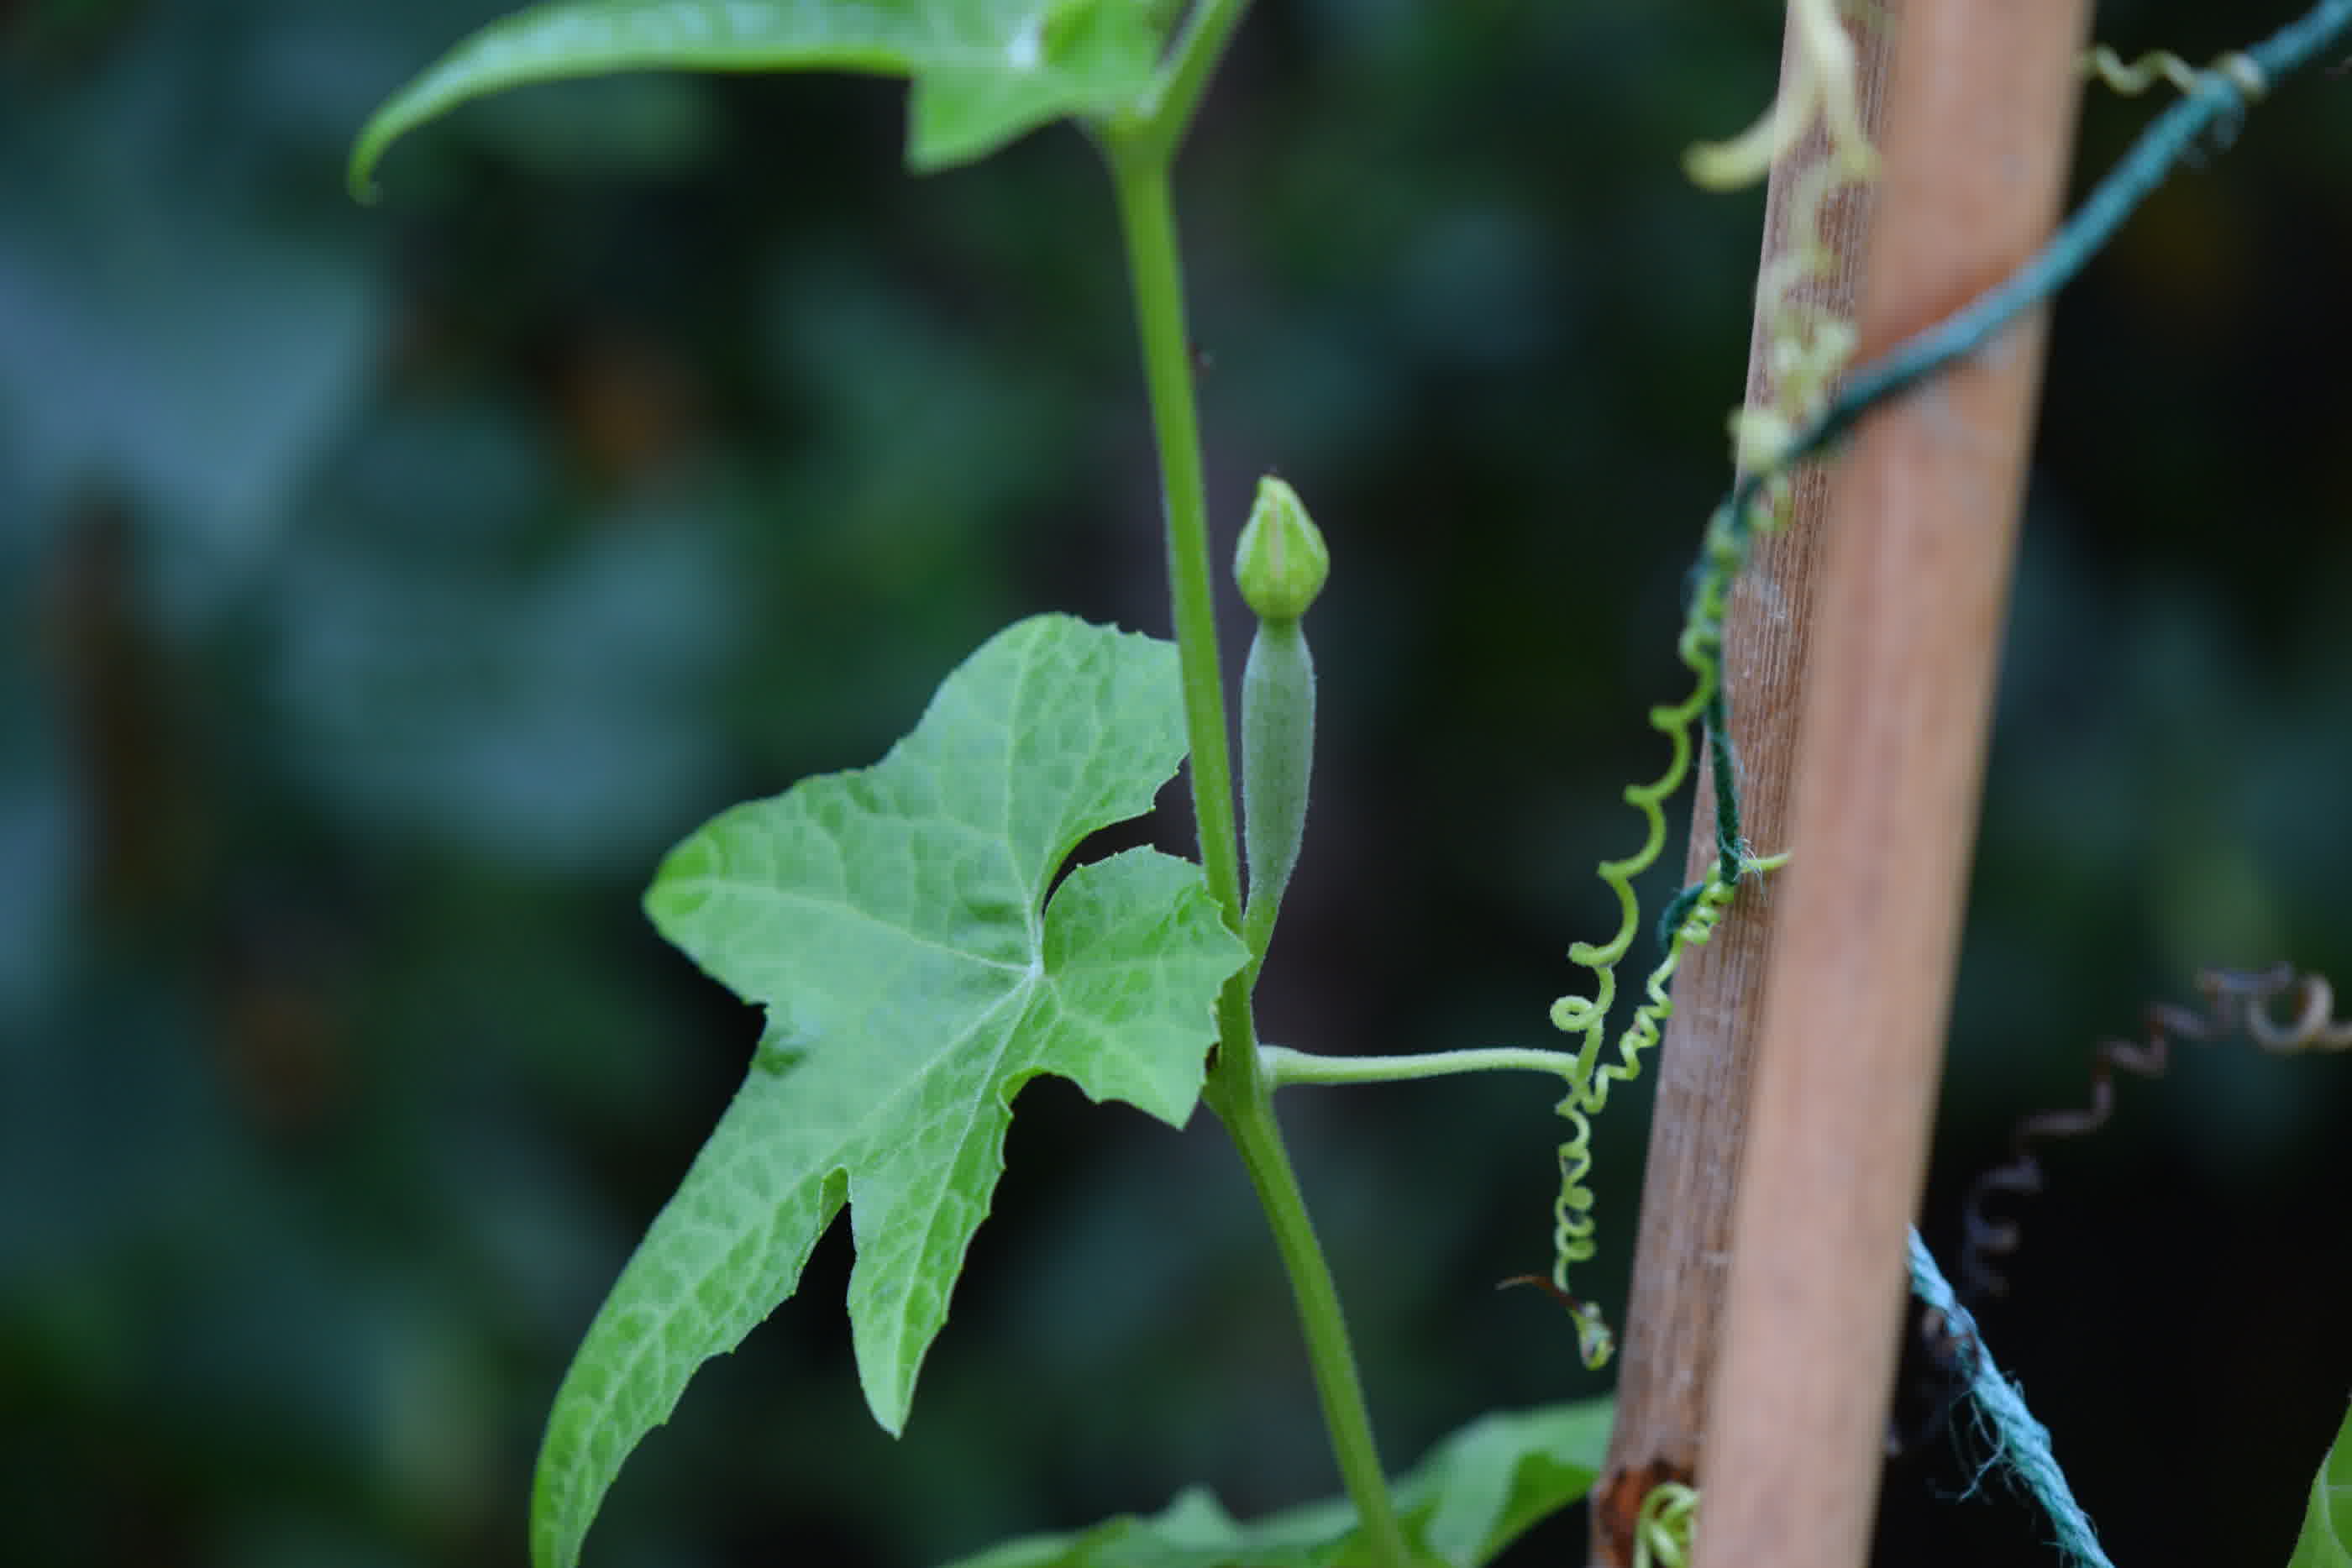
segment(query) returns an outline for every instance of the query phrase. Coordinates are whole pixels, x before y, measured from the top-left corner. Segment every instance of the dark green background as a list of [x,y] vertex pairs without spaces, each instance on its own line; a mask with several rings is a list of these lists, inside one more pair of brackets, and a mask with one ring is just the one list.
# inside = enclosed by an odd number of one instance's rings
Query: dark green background
[[[496,6],[486,0],[20,0],[0,7],[0,1557],[23,1563],[346,1565],[517,1562],[537,1427],[576,1336],[742,1071],[753,1020],[656,939],[635,901],[660,851],[724,803],[879,755],[948,668],[1006,619],[1051,607],[1164,632],[1151,451],[1105,183],[1082,138],[1055,129],[978,168],[917,182],[898,170],[900,92],[873,81],[647,78],[537,90],[468,110],[394,150],[373,211],[343,197],[341,153],[372,103]],[[1619,789],[1661,759],[1644,709],[1682,689],[1671,655],[1682,570],[1727,470],[1723,420],[1742,382],[1760,198],[1702,195],[1677,173],[1685,143],[1743,127],[1771,91],[1777,6],[1266,0],[1214,89],[1180,181],[1220,551],[1267,466],[1309,498],[1338,562],[1315,624],[1326,711],[1317,813],[1263,1009],[1273,1038],[1336,1051],[1542,1041],[1567,944],[1610,927],[1591,864],[1635,841]],[[2079,1098],[2086,1048],[2210,964],[2287,958],[2352,979],[2352,80],[2310,78],[2166,189],[2059,309],[1928,1209],[1927,1234],[1949,1256],[1958,1194],[2023,1111]],[[845,1354],[846,1233],[822,1245],[799,1296],[644,1447],[590,1544],[602,1564],[924,1563],[1008,1533],[1151,1507],[1195,1478],[1249,1511],[1332,1489],[1283,1286],[1234,1162],[1204,1116],[1182,1136],[1042,1081],[1023,1096],[1006,1180],[899,1443],[866,1418]],[[2116,1128],[2054,1157],[1992,1337],[2123,1563],[2281,1562],[2352,1376],[2352,1060],[2283,1063],[2232,1048],[2126,1091]],[[1547,1263],[1555,1124],[1540,1081],[1332,1092],[1286,1110],[1396,1461],[1478,1411],[1591,1392],[1556,1310],[1493,1281]],[[1938,1441],[1888,1472],[1886,1560],[2042,1563],[2043,1527],[2011,1500],[1950,1502],[1979,1447]],[[2207,56],[2285,7],[2103,6],[2102,37]],[[1604,1299],[1621,1300],[1642,1138],[1630,1106],[1601,1127]],[[2084,165],[2103,166],[2149,110],[2095,97]],[[1580,1517],[1514,1561],[1577,1562]]]

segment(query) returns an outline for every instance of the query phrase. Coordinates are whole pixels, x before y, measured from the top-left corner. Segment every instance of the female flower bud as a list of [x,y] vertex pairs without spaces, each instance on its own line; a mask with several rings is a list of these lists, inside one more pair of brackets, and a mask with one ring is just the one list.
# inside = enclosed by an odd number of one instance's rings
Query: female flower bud
[[1316,711],[1316,674],[1300,620],[1328,576],[1328,555],[1324,541],[1291,487],[1277,477],[1262,478],[1255,507],[1238,543],[1234,574],[1244,599],[1259,619],[1243,677],[1241,741],[1244,852],[1251,883],[1242,933],[1255,963],[1263,961],[1286,885],[1297,862],[1308,800]]
[[1269,475],[1262,478],[1252,511],[1236,546],[1235,578],[1245,603],[1264,622],[1294,622],[1301,618],[1318,594],[1328,576],[1329,559],[1325,541],[1293,489],[1283,479]]

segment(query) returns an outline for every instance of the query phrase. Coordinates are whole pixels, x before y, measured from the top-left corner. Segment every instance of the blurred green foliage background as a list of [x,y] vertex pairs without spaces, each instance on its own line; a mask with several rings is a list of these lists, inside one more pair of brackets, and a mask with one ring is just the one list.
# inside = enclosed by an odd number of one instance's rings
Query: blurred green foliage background
[[[660,851],[723,804],[879,755],[951,664],[1008,618],[1051,607],[1164,632],[1152,459],[1106,188],[1082,138],[1056,129],[982,166],[918,183],[898,172],[899,90],[874,81],[637,78],[535,90],[467,110],[394,152],[373,211],[343,196],[341,157],[371,106],[497,5],[488,0],[17,0],[0,8],[0,1557],[27,1564],[483,1565],[518,1562],[537,1427],[576,1336],[742,1071],[753,1020],[654,937],[635,901]],[[1245,26],[1180,172],[1221,549],[1268,466],[1308,497],[1338,561],[1316,623],[1326,714],[1317,814],[1263,1007],[1273,1039],[1352,1051],[1539,1040],[1568,945],[1612,921],[1591,864],[1634,841],[1618,790],[1659,765],[1646,706],[1681,689],[1671,654],[1682,570],[1727,471],[1723,418],[1742,383],[1760,199],[1705,196],[1678,177],[1684,145],[1743,127],[1772,90],[1778,7],[1680,0],[1265,0]],[[2310,78],[2161,193],[2059,310],[1926,1229],[1949,1256],[1958,1196],[2022,1112],[2079,1099],[2087,1048],[2212,963],[2289,959],[2352,980],[2352,81]],[[838,1228],[793,1303],[701,1382],[625,1473],[590,1549],[608,1564],[922,1564],[1003,1534],[1155,1507],[1192,1479],[1253,1511],[1333,1488],[1282,1284],[1234,1163],[1204,1116],[1182,1136],[1043,1081],[1023,1095],[1007,1177],[902,1442],[875,1430],[848,1369]],[[1990,1341],[2023,1382],[2119,1562],[2280,1561],[2352,1375],[2352,1060],[2286,1062],[2196,1050],[2163,1085],[2126,1084],[2116,1129],[2054,1157]],[[1286,1108],[1395,1463],[1479,1410],[1591,1392],[1556,1310],[1493,1281],[1546,1263],[1556,1126],[1532,1080],[1328,1092]],[[2042,1526],[2011,1501],[1952,1503],[1975,1451],[1945,1440],[1890,1471],[1883,1543],[1889,1561],[2040,1562]],[[2177,3],[2102,6],[2101,37],[2204,57],[2285,16]],[[1621,1300],[1643,1140],[1631,1108],[1600,1130],[1607,1299]],[[2093,97],[2082,162],[2103,167],[2151,108]],[[1580,1561],[1572,1519],[1512,1561]]]

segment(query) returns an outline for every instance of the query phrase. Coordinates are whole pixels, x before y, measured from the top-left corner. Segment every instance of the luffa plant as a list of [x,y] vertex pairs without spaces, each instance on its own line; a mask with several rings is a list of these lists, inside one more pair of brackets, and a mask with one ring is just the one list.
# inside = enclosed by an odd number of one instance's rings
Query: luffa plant
[[[1120,219],[1162,483],[1172,643],[1045,614],[999,632],[947,676],[914,727],[874,766],[817,777],[719,814],[670,852],[646,898],[658,929],[765,1018],[740,1091],[598,1312],[553,1403],[533,1490],[531,1551],[540,1568],[569,1568],[628,1453],[671,1412],[700,1364],[732,1348],[796,1288],[813,1248],[846,1205],[857,1254],[847,1301],[858,1374],[876,1420],[900,1431],[969,1246],[992,1199],[1015,1095],[1040,1072],[1180,1124],[1204,1103],[1224,1125],[1258,1195],[1290,1285],[1346,1498],[1244,1525],[1193,1490],[1157,1515],[1005,1543],[965,1568],[1202,1568],[1214,1563],[1475,1567],[1592,1484],[1609,1416],[1601,1399],[1478,1417],[1392,1483],[1385,1477],[1336,1291],[1301,1198],[1272,1106],[1275,1089],[1511,1069],[1558,1076],[1567,1086],[1551,1288],[1568,1301],[1587,1365],[1606,1362],[1612,1339],[1598,1308],[1568,1293],[1568,1267],[1591,1255],[1590,1121],[1657,1040],[1676,963],[1716,929],[1742,880],[1782,863],[1742,839],[1718,659],[1726,597],[1759,530],[1774,527],[1786,475],[1874,405],[1937,372],[2061,282],[2096,242],[2034,265],[1948,322],[1835,387],[1853,341],[1846,323],[1792,309],[1775,335],[1784,406],[1744,411],[1734,425],[1743,479],[1707,523],[1678,653],[1693,675],[1685,698],[1651,712],[1671,751],[1661,777],[1626,790],[1648,831],[1634,853],[1600,866],[1621,907],[1615,936],[1570,948],[1594,988],[1551,1010],[1579,1047],[1339,1058],[1259,1043],[1250,1004],[1307,824],[1317,686],[1303,622],[1330,568],[1325,542],[1289,486],[1268,479],[1240,539],[1237,582],[1258,623],[1241,693],[1241,812],[1236,816],[1171,166],[1244,4],[1239,0],[580,0],[522,11],[460,43],[382,108],[359,136],[350,182],[365,197],[393,141],[464,102],[517,85],[623,70],[858,71],[908,80],[908,163],[919,172],[974,161],[1048,121],[1075,120],[1101,152]],[[1818,116],[1838,152],[1803,208],[1870,171],[1836,0],[1791,0],[1799,69],[1752,131],[1690,160],[1703,183],[1751,180]],[[1631,882],[1664,847],[1662,804],[1689,773],[1702,720],[1717,804],[1715,866],[1664,911],[1658,959],[1612,1060],[1604,1055],[1616,971],[1641,928]],[[1143,814],[1188,758],[1198,862],[1142,849],[1071,865],[1089,833]],[[2242,98],[2352,25],[2352,0],[2324,0],[2289,49],[2274,39],[2225,76]],[[1690,1487],[1660,1487],[1643,1503],[1639,1551],[1666,1563],[1688,1551],[1699,1500]],[[2342,1438],[2318,1478],[2299,1566],[2342,1562]],[[1760,282],[1779,298],[1811,262],[1801,248],[1790,275]],[[2085,221],[2110,232],[2129,202]]]

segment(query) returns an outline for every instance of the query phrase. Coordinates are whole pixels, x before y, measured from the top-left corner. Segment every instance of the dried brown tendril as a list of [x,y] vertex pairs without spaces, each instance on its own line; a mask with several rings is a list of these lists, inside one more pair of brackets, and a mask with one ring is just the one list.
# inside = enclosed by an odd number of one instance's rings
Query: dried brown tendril
[[[2352,1020],[2335,1020],[2332,984],[2322,975],[2299,975],[2290,964],[2256,971],[2214,968],[2201,972],[2196,984],[2205,1001],[2202,1012],[2166,1002],[2149,1006],[2142,1040],[2105,1040],[2094,1050],[2088,1105],[2042,1112],[2019,1121],[2012,1135],[2011,1157],[1977,1178],[1966,1200],[1961,1264],[1965,1289],[1974,1295],[1997,1297],[2006,1292],[2006,1281],[1990,1260],[2014,1253],[2021,1239],[2019,1222],[1988,1213],[1987,1200],[2001,1194],[2030,1196],[2041,1191],[2043,1177],[2035,1150],[2053,1140],[2088,1135],[2105,1124],[2113,1112],[2117,1071],[2154,1079],[2167,1071],[2173,1040],[2211,1043],[2241,1035],[2266,1052],[2281,1054],[2352,1049]],[[2293,1014],[2283,1021],[2273,1011],[2273,1003],[2292,993],[2297,998]]]

